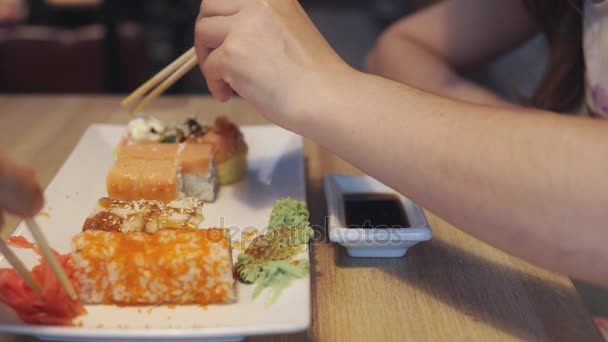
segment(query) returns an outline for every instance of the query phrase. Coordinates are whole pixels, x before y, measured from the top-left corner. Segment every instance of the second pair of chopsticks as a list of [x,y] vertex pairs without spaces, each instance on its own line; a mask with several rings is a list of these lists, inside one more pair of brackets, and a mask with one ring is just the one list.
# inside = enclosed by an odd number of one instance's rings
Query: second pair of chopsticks
[[[136,100],[141,100],[130,108],[129,112],[133,114],[140,112],[149,102],[156,98],[197,65],[197,60],[194,48],[191,48],[186,52],[138,88],[121,102],[122,106],[127,106],[132,105]],[[147,94],[142,100],[139,99],[147,93]]]
[[[61,265],[57,257],[49,246],[47,241],[37,223],[32,219],[26,219],[25,222],[40,250],[44,259],[48,262],[53,272],[64,289],[72,299],[77,299],[77,294],[67,275]],[[0,238],[0,251],[17,272],[31,289],[39,295],[42,294],[41,286],[26,267],[7,245],[6,241]]]

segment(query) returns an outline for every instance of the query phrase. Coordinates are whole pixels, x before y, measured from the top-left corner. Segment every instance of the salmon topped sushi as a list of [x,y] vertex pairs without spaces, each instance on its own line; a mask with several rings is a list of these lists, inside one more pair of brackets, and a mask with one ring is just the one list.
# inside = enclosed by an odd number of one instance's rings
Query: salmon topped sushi
[[181,169],[184,174],[200,173],[204,173],[208,172],[210,167],[214,162],[213,150],[212,146],[194,143],[185,143],[180,145],[179,152],[177,156],[178,162],[180,165]]
[[213,147],[205,144],[191,143],[178,143],[164,144],[142,143],[121,146],[117,152],[117,161],[108,174],[107,185],[109,197],[120,200],[158,200],[166,202],[185,197],[190,197],[209,202],[214,200],[216,191],[216,177]]
[[212,149],[212,154],[215,160],[217,182],[221,185],[226,185],[236,183],[246,175],[248,146],[240,129],[234,122],[223,116],[219,116],[210,124],[205,124],[194,118],[189,118],[182,123],[169,126],[164,124],[159,126],[159,121],[151,117],[140,117],[133,120],[129,123],[129,132],[121,144],[126,145],[155,144],[161,145],[165,144],[170,145],[176,143],[185,143],[209,145]]
[[183,186],[183,192],[185,196],[197,198],[207,201],[213,201],[217,188],[215,159],[212,146],[195,143],[182,143],[178,155],[178,162],[181,168],[181,178]]
[[129,201],[145,199],[150,200],[157,200],[165,202],[169,202],[178,198],[180,194],[181,180],[178,180],[178,166],[175,161],[167,160],[148,160],[126,159],[119,159],[110,170],[107,177],[107,190],[110,197],[114,199]]

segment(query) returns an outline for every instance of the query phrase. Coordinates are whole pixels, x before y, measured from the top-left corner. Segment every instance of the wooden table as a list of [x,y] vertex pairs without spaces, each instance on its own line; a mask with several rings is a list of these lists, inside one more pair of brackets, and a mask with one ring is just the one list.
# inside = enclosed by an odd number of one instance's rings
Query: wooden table
[[[508,341],[512,340],[601,341],[600,336],[569,279],[538,268],[499,251],[459,231],[427,211],[435,239],[410,249],[407,257],[398,259],[354,259],[347,256],[343,248],[332,244],[317,242],[312,245],[311,278],[313,318],[308,333],[280,336],[250,338],[255,341],[264,340],[374,341]],[[0,96],[0,145],[3,151],[16,160],[32,165],[42,185],[48,184],[77,142],[87,126],[92,123],[126,123],[129,118],[124,110],[118,107],[119,97],[72,96],[58,97]],[[167,120],[195,115],[207,118],[225,113],[240,124],[258,124],[266,122],[241,100],[234,100],[224,105],[206,97],[167,97],[154,102],[149,112]],[[306,139],[305,146],[307,173],[307,195],[313,223],[317,228],[317,234],[323,236],[326,212],[322,184],[323,176],[332,173],[356,174],[360,172],[325,149]],[[13,229],[18,221],[13,218],[8,221],[8,228]],[[11,341],[13,337],[5,336],[0,341]],[[21,342],[30,338],[15,338]]]

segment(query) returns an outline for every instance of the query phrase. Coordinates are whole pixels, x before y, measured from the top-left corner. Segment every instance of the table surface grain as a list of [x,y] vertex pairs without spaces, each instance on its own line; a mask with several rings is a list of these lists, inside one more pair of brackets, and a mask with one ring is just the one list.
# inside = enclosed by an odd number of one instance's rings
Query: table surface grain
[[[367,341],[371,340],[398,341],[502,341],[521,340],[574,341],[602,341],[600,336],[581,300],[569,279],[536,267],[504,253],[458,230],[431,213],[426,212],[434,234],[433,241],[420,244],[409,251],[407,257],[396,259],[356,259],[348,257],[344,249],[336,245],[316,241],[311,250],[312,322],[309,331],[291,335],[254,337],[247,340],[256,341],[316,340],[321,341]],[[50,182],[88,125],[95,123],[126,123],[130,117],[119,106],[119,98],[108,96],[24,96],[2,95],[0,99],[0,151],[17,161],[31,165],[44,187]],[[162,97],[150,106],[149,113],[168,120],[194,115],[206,119],[223,113],[242,125],[267,123],[254,110],[241,100],[235,99],[223,104],[204,96]],[[326,238],[324,227],[326,214],[322,181],[330,173],[357,174],[361,172],[314,142],[305,139],[307,199],[318,239]],[[32,338],[0,335],[0,341],[30,341]],[[9,218],[4,233],[12,231],[18,223],[17,218]]]

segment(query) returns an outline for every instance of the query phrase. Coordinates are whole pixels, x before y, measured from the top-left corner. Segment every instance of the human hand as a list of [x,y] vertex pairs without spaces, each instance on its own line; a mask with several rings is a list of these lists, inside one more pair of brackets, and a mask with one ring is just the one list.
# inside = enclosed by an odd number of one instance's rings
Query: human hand
[[27,17],[28,13],[28,6],[26,1],[22,0],[0,0],[0,25],[13,25],[17,24],[21,22]]
[[216,99],[224,101],[229,99],[233,90],[240,95],[270,120],[295,131],[306,119],[302,113],[302,109],[307,102],[315,101],[315,96],[322,96],[322,90],[327,81],[353,70],[341,60],[324,39],[296,0],[203,0],[196,26],[195,39],[196,51],[200,66],[212,94]]
[[1,155],[0,156],[0,228],[4,225],[3,211],[5,211],[21,217],[31,217],[37,214],[42,208],[44,202],[41,188],[37,181],[31,168],[18,165]]

